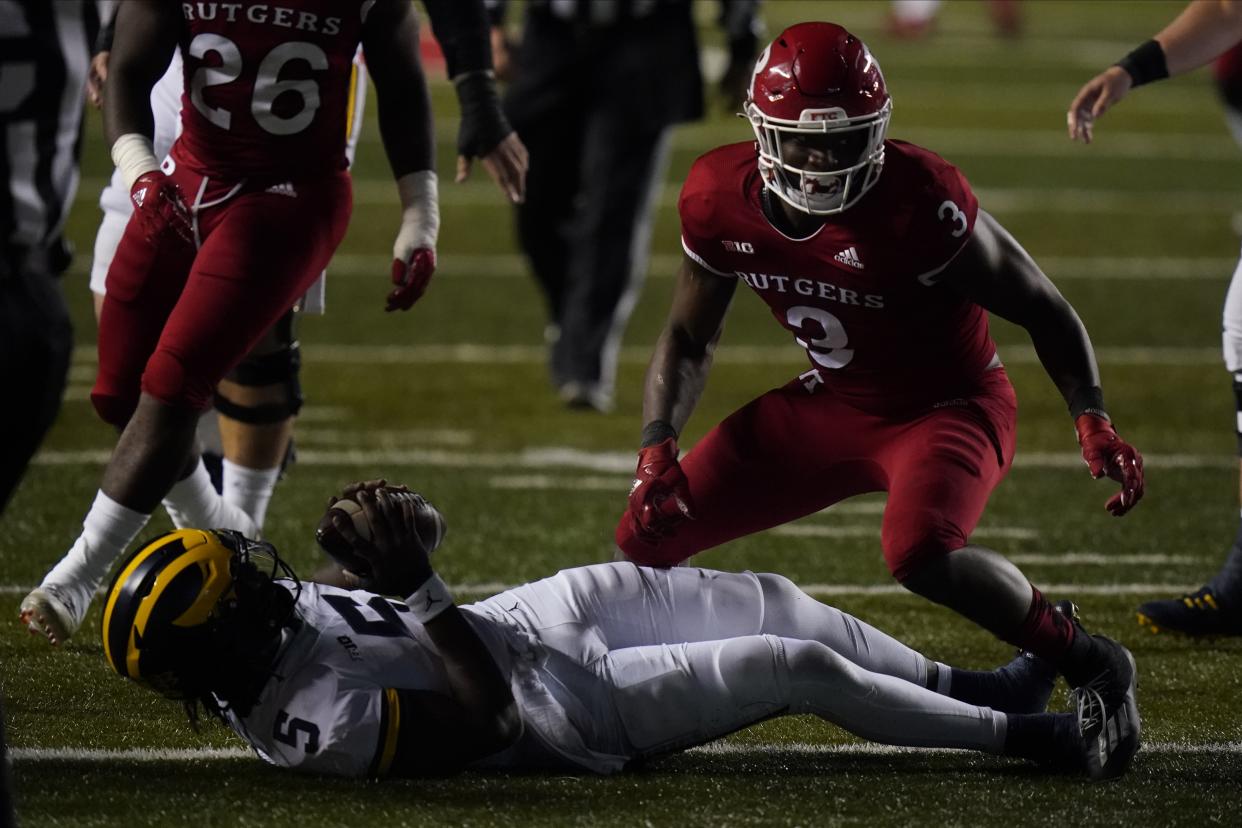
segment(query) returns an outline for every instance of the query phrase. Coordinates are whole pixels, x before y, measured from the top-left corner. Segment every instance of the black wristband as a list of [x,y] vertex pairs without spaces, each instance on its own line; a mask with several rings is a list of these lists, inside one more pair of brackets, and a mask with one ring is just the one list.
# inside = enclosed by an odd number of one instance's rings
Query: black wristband
[[115,34],[115,12],[110,19],[99,29],[93,48],[92,56],[104,52],[111,52]]
[[468,158],[482,157],[490,153],[506,137],[513,131],[501,107],[494,76],[491,71],[476,71],[454,78],[454,84],[461,111],[461,122],[458,134],[457,148],[459,154]]
[[1135,87],[1154,81],[1169,77],[1165,53],[1159,43],[1153,39],[1144,43],[1125,56],[1116,64],[1129,74]]
[[1077,420],[1082,414],[1091,414],[1112,421],[1104,408],[1104,403],[1102,389],[1098,386],[1079,387],[1072,393],[1069,404],[1069,409],[1072,419]]
[[650,422],[643,428],[641,438],[641,447],[645,448],[663,442],[668,439],[676,439],[678,435],[676,430],[666,421],[657,419]]

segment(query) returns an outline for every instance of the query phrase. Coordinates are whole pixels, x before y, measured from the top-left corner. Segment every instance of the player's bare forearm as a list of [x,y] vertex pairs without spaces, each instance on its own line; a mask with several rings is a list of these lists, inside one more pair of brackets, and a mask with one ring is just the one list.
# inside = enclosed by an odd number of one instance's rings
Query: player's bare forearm
[[1169,76],[1175,76],[1205,65],[1242,40],[1242,0],[1194,0],[1167,26],[1154,37],[1163,49]]
[[167,68],[176,48],[180,21],[180,10],[176,4],[140,0],[120,4],[116,14],[114,41],[109,59],[103,106],[105,135],[110,145],[121,135],[136,133],[152,137],[154,130],[154,122],[150,104],[151,90]]
[[377,90],[377,114],[382,141],[395,179],[413,172],[434,169],[434,127],[429,90],[419,58],[418,24],[412,5],[401,0],[377,3],[368,17],[363,36],[363,46],[369,73]]
[[461,706],[466,720],[472,723],[472,751],[478,753],[471,760],[494,753],[513,743],[521,734],[522,724],[508,683],[478,635],[462,613],[455,607],[450,607],[426,623],[424,627],[442,659],[454,700]]
[[680,434],[698,402],[706,385],[712,362],[712,347],[699,347],[690,342],[683,331],[667,328],[661,333],[645,377],[643,415],[644,424],[659,420],[668,423],[676,433]]
[[714,350],[722,334],[723,322],[736,287],[736,280],[724,278],[712,273],[687,256],[683,258],[667,323],[659,338],[647,372],[644,388],[644,423],[660,420],[669,423],[678,434],[687,422],[706,384]]
[[1016,240],[987,211],[979,210],[973,235],[945,272],[944,283],[988,311],[1027,330],[1041,363],[1068,404],[1077,389],[1099,385],[1098,368],[1088,332],[1074,309]]
[[1066,402],[1071,407],[1076,392],[1100,385],[1098,366],[1088,332],[1073,307],[1058,294],[1061,303],[1052,303],[1031,320],[1027,329],[1040,362]]

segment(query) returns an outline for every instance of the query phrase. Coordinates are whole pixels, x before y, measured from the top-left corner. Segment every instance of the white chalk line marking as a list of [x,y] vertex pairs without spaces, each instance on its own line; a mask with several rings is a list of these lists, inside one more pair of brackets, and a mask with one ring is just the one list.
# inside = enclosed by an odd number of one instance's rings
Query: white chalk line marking
[[[163,763],[256,759],[252,750],[240,747],[210,748],[136,748],[114,749],[64,747],[60,748],[19,748],[8,749],[12,762],[62,762],[111,763],[116,762]],[[729,742],[717,742],[689,749],[688,753],[723,756],[753,756],[758,757],[787,755],[835,757],[962,754],[968,751],[943,748],[918,748],[876,744],[819,744],[799,743],[737,744]],[[1242,742],[1214,742],[1197,744],[1188,742],[1153,742],[1142,745],[1141,754],[1163,755],[1242,754]]]

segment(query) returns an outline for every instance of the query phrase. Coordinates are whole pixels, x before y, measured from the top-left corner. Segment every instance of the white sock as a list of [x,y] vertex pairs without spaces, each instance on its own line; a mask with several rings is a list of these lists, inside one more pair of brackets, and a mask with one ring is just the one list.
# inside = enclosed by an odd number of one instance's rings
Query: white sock
[[123,554],[149,520],[150,516],[125,507],[99,491],[84,520],[82,533],[69,551],[44,578],[44,583],[71,585],[92,594],[106,576],[114,561]]
[[264,524],[267,509],[280,473],[280,467],[268,469],[254,469],[236,464],[225,458],[223,462],[223,500],[240,508],[252,517],[260,529]]
[[210,476],[200,457],[194,470],[189,476],[175,484],[164,499],[163,504],[174,524],[177,528],[232,529],[252,538],[258,536],[259,526],[245,510],[225,501],[211,484]]

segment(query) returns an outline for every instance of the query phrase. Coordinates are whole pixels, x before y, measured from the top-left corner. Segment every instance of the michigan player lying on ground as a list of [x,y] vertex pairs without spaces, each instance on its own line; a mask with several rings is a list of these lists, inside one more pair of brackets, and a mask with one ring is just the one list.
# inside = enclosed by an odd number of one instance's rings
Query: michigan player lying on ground
[[430,555],[445,535],[443,518],[430,503],[407,489],[373,481],[348,487],[343,496],[362,506],[357,518],[334,506],[320,522],[320,544],[348,565],[353,591],[298,580],[271,545],[228,531],[179,530],[156,539],[128,559],[109,588],[103,619],[104,654],[116,672],[184,704],[193,721],[200,706],[223,719],[268,762],[296,769],[353,776],[444,774],[466,768],[615,772],[638,760],[699,745],[774,716],[811,713],[872,741],[909,746],[961,748],[1030,759],[1052,768],[1100,778],[1122,774],[1139,742],[1106,750],[1100,695],[1089,686],[1074,690],[1075,713],[1044,714],[1056,672],[1046,663],[1024,654],[998,671],[968,672],[933,661],[855,618],[815,601],[782,576],[614,563],[575,568],[459,609],[430,565]]

